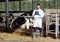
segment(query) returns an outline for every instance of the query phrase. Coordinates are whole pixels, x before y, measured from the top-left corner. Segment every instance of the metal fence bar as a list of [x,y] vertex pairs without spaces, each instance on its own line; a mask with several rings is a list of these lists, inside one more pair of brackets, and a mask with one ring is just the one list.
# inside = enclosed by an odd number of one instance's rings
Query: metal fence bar
[[7,18],[8,14],[8,0],[6,0],[6,32],[9,27],[8,22],[8,16]]
[[[56,16],[52,15],[48,15],[45,17],[52,18],[56,18]],[[15,17],[35,17],[33,16],[12,16]],[[5,15],[0,17],[7,17],[5,16],[9,17],[10,16]],[[57,17],[58,18],[60,18],[59,14]]]
[[[33,16],[12,16],[15,17],[35,17]],[[9,16],[6,15],[6,16],[1,16],[2,17],[6,17],[7,16],[8,18]]]
[[[50,14],[46,16],[46,34],[50,33],[55,34],[56,38],[58,38],[58,33],[60,33],[59,28],[59,20],[60,16],[57,14],[51,15],[53,14]],[[56,18],[55,19],[55,25],[56,29],[55,27],[55,32],[52,32],[50,29],[49,31],[50,26],[49,28],[50,25],[48,25],[52,22],[48,20],[50,20],[50,18]],[[54,17],[54,16],[55,16],[56,17]],[[53,31],[54,31],[54,30],[53,29]]]

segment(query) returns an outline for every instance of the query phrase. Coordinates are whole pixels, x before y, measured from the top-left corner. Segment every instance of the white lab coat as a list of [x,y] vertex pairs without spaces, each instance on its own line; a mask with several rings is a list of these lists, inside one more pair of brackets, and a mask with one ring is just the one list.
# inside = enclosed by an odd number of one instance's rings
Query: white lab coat
[[[34,24],[33,22],[34,26],[32,27],[37,27],[42,28],[42,18],[44,17],[44,13],[42,9],[40,9],[38,10],[34,10],[32,14],[33,17],[34,15]],[[35,12],[38,11],[39,13],[39,15],[35,15]]]

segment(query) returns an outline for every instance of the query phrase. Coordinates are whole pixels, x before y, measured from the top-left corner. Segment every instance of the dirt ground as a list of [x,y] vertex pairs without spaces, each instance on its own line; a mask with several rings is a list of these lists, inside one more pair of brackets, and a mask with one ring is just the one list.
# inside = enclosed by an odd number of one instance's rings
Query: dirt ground
[[35,38],[33,38],[30,36],[21,35],[14,32],[15,33],[10,33],[0,32],[0,42],[60,42],[60,39],[55,39],[49,36],[47,37],[39,37],[39,36]]
[[10,34],[6,33],[0,33],[0,42],[6,41],[7,42],[60,42],[60,39],[54,39],[50,37],[39,37],[33,38],[28,36],[24,36],[18,35],[15,33]]

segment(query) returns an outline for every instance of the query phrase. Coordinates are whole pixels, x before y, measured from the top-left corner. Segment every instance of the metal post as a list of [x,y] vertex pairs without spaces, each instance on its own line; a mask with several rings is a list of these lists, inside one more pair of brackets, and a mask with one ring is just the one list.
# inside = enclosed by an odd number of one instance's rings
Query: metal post
[[48,0],[46,0],[46,6],[48,9]]
[[55,33],[56,39],[57,37],[57,13],[56,15],[56,20],[55,27],[56,25]]
[[33,0],[32,1],[32,11],[33,9]]
[[[58,16],[58,10],[57,11],[56,16],[56,32],[55,30],[56,34],[56,39],[58,36],[58,19],[57,14]],[[58,8],[57,4],[57,0],[55,0],[56,2],[56,8],[57,10]]]
[[21,0],[19,2],[19,11],[21,11]]
[[8,27],[8,0],[6,0],[6,31]]
[[48,36],[48,32],[47,34],[48,30],[48,15],[46,15],[46,36]]
[[56,32],[55,30],[56,34],[56,39],[58,36],[59,29],[57,28],[59,28],[58,24],[60,24],[58,22],[59,20],[57,15],[59,14],[56,14]]
[[40,5],[42,9],[42,0],[40,0]]
[[8,0],[6,0],[6,14],[8,17]]
[[13,11],[15,11],[16,10],[15,1],[13,3]]
[[3,6],[3,1],[2,4],[2,12],[3,10],[4,7]]

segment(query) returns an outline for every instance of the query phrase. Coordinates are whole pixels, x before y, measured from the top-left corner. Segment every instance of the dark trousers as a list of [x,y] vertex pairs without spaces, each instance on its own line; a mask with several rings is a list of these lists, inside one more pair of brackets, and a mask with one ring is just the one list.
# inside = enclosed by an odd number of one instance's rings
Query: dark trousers
[[[39,28],[40,33],[40,37],[42,37],[42,28]],[[34,36],[36,36],[36,28],[38,27],[34,27]]]

